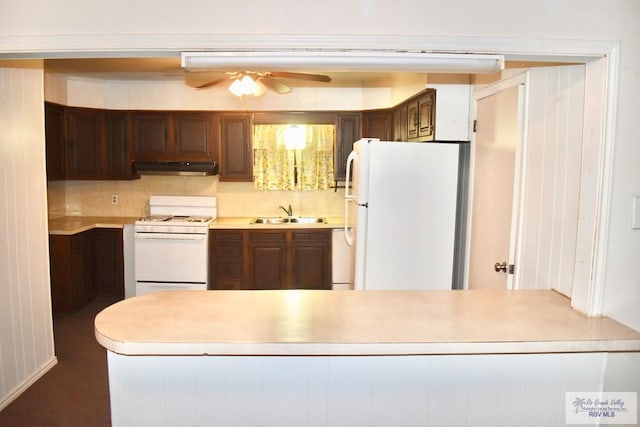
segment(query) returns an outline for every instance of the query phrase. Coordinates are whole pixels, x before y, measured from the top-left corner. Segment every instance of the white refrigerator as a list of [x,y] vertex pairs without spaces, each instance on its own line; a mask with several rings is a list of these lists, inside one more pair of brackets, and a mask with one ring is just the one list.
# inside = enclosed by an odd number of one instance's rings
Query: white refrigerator
[[[347,179],[345,193],[345,239],[353,251],[354,267],[353,289],[357,290],[380,289],[463,289],[464,266],[469,144],[464,142],[456,143],[434,143],[390,142],[373,139],[363,139],[356,142],[347,162]],[[351,173],[352,179],[351,186],[348,179]]]

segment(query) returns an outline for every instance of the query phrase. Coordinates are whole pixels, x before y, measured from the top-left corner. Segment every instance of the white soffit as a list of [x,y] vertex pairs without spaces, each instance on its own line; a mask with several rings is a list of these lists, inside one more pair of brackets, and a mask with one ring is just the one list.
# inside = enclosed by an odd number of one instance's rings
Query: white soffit
[[293,71],[304,71],[321,69],[331,71],[370,72],[374,71],[452,73],[492,73],[504,69],[504,56],[491,54],[430,53],[426,52],[392,51],[371,51],[349,50],[340,51],[306,50],[267,51],[221,51],[183,52],[181,56],[181,66],[190,71],[203,70],[236,71],[240,69],[263,71],[282,69]]

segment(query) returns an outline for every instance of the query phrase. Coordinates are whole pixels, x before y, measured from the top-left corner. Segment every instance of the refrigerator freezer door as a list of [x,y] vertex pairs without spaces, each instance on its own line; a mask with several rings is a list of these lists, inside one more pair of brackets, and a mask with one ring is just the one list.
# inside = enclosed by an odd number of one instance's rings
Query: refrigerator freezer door
[[[369,144],[370,152],[366,228],[366,246],[364,250],[364,271],[361,282],[365,289],[451,289],[455,240],[459,147],[455,144],[378,142]],[[356,269],[356,290],[359,283]]]

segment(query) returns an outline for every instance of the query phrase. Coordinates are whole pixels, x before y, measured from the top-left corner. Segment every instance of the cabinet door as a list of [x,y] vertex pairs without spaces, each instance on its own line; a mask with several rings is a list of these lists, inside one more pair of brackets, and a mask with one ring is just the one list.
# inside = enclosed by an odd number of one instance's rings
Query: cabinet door
[[95,287],[93,277],[93,252],[89,247],[91,243],[91,231],[71,235],[49,235],[51,287],[53,312],[71,312],[80,308],[95,295]]
[[97,292],[95,280],[95,248],[93,242],[93,230],[81,233],[72,236],[71,251],[71,259],[73,272],[72,277],[73,287],[77,292],[77,301],[75,298],[73,304],[78,308],[95,297]]
[[342,182],[346,177],[346,161],[353,148],[353,143],[361,138],[360,120],[360,114],[342,113],[337,115],[336,132],[336,143],[334,156],[335,162],[335,179]]
[[253,231],[248,233],[249,261],[249,274],[247,286],[248,289],[285,289],[289,288],[287,266],[287,231]]
[[102,147],[101,140],[102,128],[101,124],[102,120],[102,114],[99,110],[81,109],[71,108],[67,110],[67,166],[66,177],[69,179],[89,179],[102,177]]
[[407,138],[410,140],[418,138],[419,120],[419,112],[418,101],[412,101],[407,104]]
[[175,141],[176,157],[188,160],[211,160],[213,149],[212,115],[208,113],[173,113],[173,123],[175,135]]
[[45,128],[46,150],[46,157],[47,179],[52,181],[55,180],[63,180],[65,177],[65,159],[64,138],[65,132],[64,117],[64,107],[55,104],[45,103]]
[[97,228],[92,231],[92,235],[94,254],[94,262],[95,270],[94,272],[95,288],[99,293],[124,298],[124,265],[123,238],[122,229]]
[[392,140],[392,115],[391,111],[385,111],[369,112],[363,114],[364,123],[363,138],[378,138],[383,141],[388,141]]
[[221,147],[220,172],[219,177],[220,181],[253,181],[251,145],[251,117],[247,114],[226,114],[221,116],[220,120],[221,128]]
[[324,230],[312,231],[292,231],[292,271],[291,288],[302,289],[331,289],[331,230]]
[[135,177],[132,168],[132,156],[130,128],[129,124],[130,122],[129,116],[127,112],[107,111],[105,114],[105,135],[106,157],[106,172],[107,178],[120,179],[130,179]]
[[244,237],[244,231],[238,230],[210,230],[210,289],[231,290],[245,289]]
[[169,115],[166,113],[134,113],[134,120],[135,159],[151,161],[156,160],[165,160],[170,150],[169,143]]
[[408,139],[407,124],[408,126],[408,106],[404,104],[394,109],[393,115],[393,122],[394,126],[393,139],[395,141],[407,141]]
[[435,131],[435,92],[431,92],[418,100],[419,121],[418,130],[418,138],[423,141],[434,139]]

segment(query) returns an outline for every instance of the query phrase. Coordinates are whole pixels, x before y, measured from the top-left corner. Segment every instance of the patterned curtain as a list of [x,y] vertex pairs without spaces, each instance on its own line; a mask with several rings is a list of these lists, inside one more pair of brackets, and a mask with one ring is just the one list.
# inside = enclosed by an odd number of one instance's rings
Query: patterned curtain
[[318,190],[329,189],[334,182],[333,151],[335,135],[335,125],[306,125],[306,134],[305,147],[301,149],[288,149],[285,145],[285,133],[288,125],[255,125],[253,128],[254,170],[254,185],[255,189],[278,190]]

